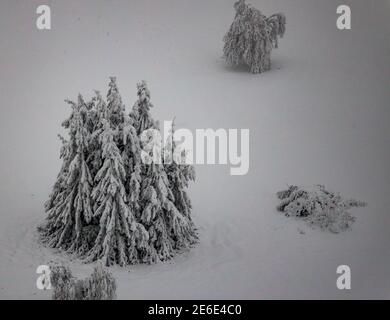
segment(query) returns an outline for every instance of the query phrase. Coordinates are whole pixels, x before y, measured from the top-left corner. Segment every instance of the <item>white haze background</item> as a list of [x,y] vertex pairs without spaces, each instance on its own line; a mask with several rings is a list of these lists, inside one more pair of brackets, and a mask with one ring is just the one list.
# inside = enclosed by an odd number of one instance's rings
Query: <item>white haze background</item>
[[[189,128],[250,128],[250,173],[245,176],[230,176],[228,166],[197,166],[197,182],[191,186],[195,221],[200,229],[200,242],[197,247],[167,263],[149,266],[141,265],[124,269],[117,267],[111,269],[118,282],[118,299],[168,299],[351,298],[390,298],[390,187],[389,127],[390,1],[344,1],[352,8],[352,31],[336,30],[336,11],[339,1],[305,0],[250,0],[267,15],[281,11],[287,15],[287,31],[278,50],[273,50],[273,69],[268,73],[253,75],[243,68],[231,69],[222,60],[222,39],[234,17],[233,1],[145,0],[127,1],[45,1],[52,8],[52,31],[38,31],[35,26],[36,8],[42,1],[3,0],[0,4],[0,87],[1,109],[0,132],[0,299],[47,299],[51,292],[36,290],[36,266],[56,260],[68,261],[66,256],[41,247],[37,242],[36,227],[45,217],[43,206],[60,167],[58,133],[62,131],[59,124],[71,111],[62,99],[76,97],[79,92],[90,98],[94,88],[106,93],[109,76],[115,75],[124,101],[129,111],[136,98],[136,82],[142,79],[148,81],[154,105],[153,116],[161,121],[176,117],[178,126]],[[349,197],[368,202],[368,207],[351,211],[358,218],[351,231],[336,235],[312,229],[277,212],[275,193],[290,183],[304,185],[320,183]],[[342,264],[350,265],[352,272],[352,291],[339,291],[336,286],[336,267]],[[73,261],[70,265],[75,275],[86,277],[93,267]]]

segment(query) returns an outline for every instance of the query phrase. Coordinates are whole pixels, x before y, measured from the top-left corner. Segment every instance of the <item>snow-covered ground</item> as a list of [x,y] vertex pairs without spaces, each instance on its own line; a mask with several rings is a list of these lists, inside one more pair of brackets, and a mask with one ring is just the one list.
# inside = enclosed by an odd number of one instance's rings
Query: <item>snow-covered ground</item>
[[[273,51],[273,69],[267,73],[254,76],[242,68],[230,69],[221,58],[222,38],[233,18],[232,1],[149,0],[109,1],[49,1],[52,11],[52,31],[38,31],[35,27],[35,9],[42,2],[6,0],[0,2],[0,89],[1,107],[0,132],[0,299],[47,299],[51,293],[36,289],[36,267],[52,260],[68,261],[66,256],[39,246],[35,227],[44,219],[43,206],[60,166],[58,134],[61,122],[69,112],[63,98],[75,98],[79,91],[90,98],[93,89],[107,90],[108,76],[116,74],[123,99],[129,109],[136,99],[135,83],[143,78],[148,81],[155,107],[152,111],[155,119],[168,120],[175,115],[179,125],[188,128],[250,128],[250,173],[245,176],[230,176],[228,166],[197,166],[197,181],[191,188],[195,220],[200,229],[200,243],[192,250],[167,263],[111,269],[118,281],[118,299],[295,298],[390,298],[390,126],[389,91],[390,69],[390,1],[346,1],[352,8],[352,31],[339,31],[336,27],[336,9],[340,1],[304,0],[251,0],[253,4],[267,15],[281,10],[287,17],[287,32],[278,49]],[[335,235],[308,227],[277,212],[275,192],[290,183],[307,185],[320,183],[349,197],[368,202],[368,207],[351,211],[358,218],[351,231]],[[350,265],[352,273],[352,290],[342,292],[336,288],[336,267],[342,264]],[[72,261],[71,266],[77,276],[87,276],[93,267]]]

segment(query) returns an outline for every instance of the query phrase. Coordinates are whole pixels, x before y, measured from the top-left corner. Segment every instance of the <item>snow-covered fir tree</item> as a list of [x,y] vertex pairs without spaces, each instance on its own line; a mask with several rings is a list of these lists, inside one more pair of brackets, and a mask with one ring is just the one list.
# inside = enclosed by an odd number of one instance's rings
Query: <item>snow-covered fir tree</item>
[[123,117],[125,109],[125,107],[122,101],[116,82],[116,77],[110,77],[109,89],[107,95],[107,110],[109,117],[109,119],[113,126],[117,126],[123,123]]
[[88,249],[88,240],[84,239],[89,235],[84,233],[84,227],[90,223],[92,217],[91,192],[93,182],[86,160],[86,153],[88,149],[89,139],[89,133],[85,127],[85,118],[83,121],[84,103],[82,98],[79,94],[78,103],[67,101],[72,107],[72,112],[70,118],[63,123],[64,127],[69,129],[70,134],[70,138],[69,142],[63,140],[63,148],[61,154],[64,160],[64,162],[59,174],[52,193],[48,201],[45,206],[48,213],[47,224],[43,230],[43,239],[50,247],[62,248],[72,252],[85,253]]
[[178,142],[174,138],[175,124],[173,119],[171,131],[166,143],[164,155],[165,159],[164,163],[168,178],[174,197],[174,203],[178,210],[187,216],[191,222],[191,214],[192,206],[190,198],[186,191],[191,181],[195,181],[195,171],[193,165],[187,164],[186,161],[186,155],[185,150],[178,149]]
[[259,10],[245,3],[245,0],[238,0],[234,5],[236,12],[234,20],[224,38],[224,46],[223,51],[224,57],[229,64],[234,65],[238,65],[243,64],[249,66],[252,73],[260,73],[267,71],[271,68],[271,50],[278,47],[278,38],[283,36],[285,32],[286,17],[281,13],[275,14],[268,17],[264,16]]
[[137,94],[138,98],[136,102],[133,107],[133,109],[130,115],[134,121],[134,126],[137,130],[137,134],[139,135],[146,130],[152,128],[157,128],[157,126],[150,114],[150,110],[153,106],[150,100],[150,92],[147,86],[145,81],[142,81],[137,84]]
[[125,188],[128,195],[128,203],[132,210],[137,214],[139,211],[139,201],[140,187],[142,182],[141,177],[141,151],[139,138],[137,134],[136,130],[132,124],[133,122],[132,118],[128,115],[124,115],[123,127],[121,127],[122,147],[122,156],[124,164],[126,175],[126,183]]
[[[177,249],[187,248],[196,242],[197,238],[195,228],[190,218],[189,211],[191,207],[184,206],[182,212],[175,204],[175,193],[179,195],[184,194],[187,185],[183,184],[182,185],[170,183],[167,173],[169,171],[167,167],[162,164],[152,162],[151,164],[143,163],[141,172],[142,180],[140,195],[140,221],[148,231],[149,235],[149,250],[143,257],[143,262],[152,262],[170,259],[174,254]],[[132,118],[136,120],[137,130],[141,135],[151,129],[156,130],[156,123],[151,116],[149,112],[151,106],[150,99],[150,94],[145,82],[143,81],[137,85],[138,91],[138,100],[133,109]],[[179,197],[176,204],[180,204],[181,199]],[[178,187],[181,190],[173,190]]]
[[94,261],[101,258],[106,265],[110,265],[116,263],[122,265],[129,264],[127,251],[132,235],[131,231],[135,231],[135,218],[134,214],[127,205],[127,199],[124,185],[125,183],[126,175],[121,154],[114,140],[114,131],[111,127],[109,121],[105,120],[103,130],[99,137],[102,150],[103,164],[94,179],[96,184],[93,191],[92,196],[95,206],[93,216],[99,220],[99,231],[94,246],[88,254],[87,260]]
[[149,244],[150,250],[143,258],[144,262],[155,262],[161,260],[167,260],[174,256],[175,250],[185,247],[188,247],[195,243],[196,239],[195,229],[191,221],[186,217],[184,212],[180,212],[175,205],[173,193],[170,187],[168,178],[162,164],[144,165],[143,176],[143,182],[141,188],[141,207],[142,209],[140,219],[141,223],[145,226],[149,234]]
[[92,124],[90,130],[91,130],[90,145],[89,145],[87,162],[90,168],[90,171],[93,177],[95,176],[102,165],[102,150],[100,146],[99,140],[99,136],[103,129],[103,121],[108,118],[107,105],[99,91],[95,91],[95,96],[93,99],[94,105],[93,109],[89,112],[89,118]]
[[62,248],[88,262],[102,260],[105,265],[117,264],[124,265],[139,263],[151,263],[172,258],[177,251],[189,247],[197,241],[196,229],[191,218],[191,203],[186,191],[188,184],[195,176],[192,166],[173,164],[166,165],[155,163],[148,164],[142,162],[142,148],[141,137],[146,130],[159,128],[150,113],[150,93],[144,81],[137,85],[138,99],[131,112],[127,115],[115,79],[111,77],[106,101],[97,90],[91,101],[85,102],[80,94],[77,103],[66,100],[73,108],[70,117],[62,123],[69,132],[69,139],[61,138],[63,144],[60,156],[64,160],[51,194],[45,206],[48,215],[46,221],[39,229],[44,243],[51,247]]
[[354,199],[345,199],[339,194],[328,190],[322,185],[316,185],[311,188],[306,188],[295,186],[289,186],[289,188],[278,192],[277,196],[280,200],[277,210],[284,213],[287,216],[296,217],[304,220],[310,224],[335,233],[349,229],[355,219],[349,212],[349,209],[356,207],[362,207],[367,206],[365,202],[358,201]]

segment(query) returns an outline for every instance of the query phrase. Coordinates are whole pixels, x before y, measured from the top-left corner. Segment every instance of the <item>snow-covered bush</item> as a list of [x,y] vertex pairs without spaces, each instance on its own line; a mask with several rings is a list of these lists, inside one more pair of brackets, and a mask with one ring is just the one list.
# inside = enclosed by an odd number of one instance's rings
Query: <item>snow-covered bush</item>
[[236,12],[234,20],[224,38],[224,46],[223,51],[224,57],[229,64],[234,65],[244,64],[250,67],[251,73],[261,73],[271,68],[271,52],[273,48],[278,48],[278,37],[282,37],[285,33],[286,17],[281,13],[275,14],[268,17],[264,16],[260,11],[245,3],[245,0],[239,0],[234,5]]
[[116,299],[116,290],[117,286],[114,278],[110,272],[99,263],[94,269],[89,278],[83,279],[83,300],[111,300]]
[[186,190],[190,181],[194,179],[193,167],[188,165],[168,164],[147,164],[142,161],[141,142],[142,133],[146,130],[159,128],[151,115],[150,93],[144,81],[137,85],[138,99],[131,112],[127,115],[115,79],[111,77],[106,102],[97,90],[91,101],[87,102],[79,95],[77,102],[66,100],[71,107],[71,116],[62,123],[69,133],[68,141],[61,136],[62,146],[60,156],[63,162],[50,196],[44,207],[48,214],[46,221],[39,229],[43,242],[50,247],[62,249],[81,258],[86,262],[102,260],[105,265],[119,264],[124,265],[139,263],[150,263],[170,259],[179,250],[191,247],[197,240],[196,229],[191,218],[191,203]]
[[51,273],[50,274],[50,281],[53,289],[52,300],[76,300],[76,285],[75,287],[76,282],[68,266],[61,265],[50,266]]
[[116,299],[116,282],[111,273],[110,273],[99,263],[94,269],[92,275],[84,279],[78,279],[74,278],[69,268],[69,267],[61,265],[51,266],[51,283],[53,287],[52,300],[111,300]]
[[337,193],[326,190],[324,186],[320,185],[316,185],[310,190],[296,186],[291,186],[286,190],[279,191],[276,196],[280,199],[280,203],[277,207],[277,210],[285,213],[286,216],[291,216],[301,218],[311,224],[335,233],[348,229],[356,219],[347,211],[353,207],[361,207],[366,206],[366,203],[351,199],[344,199]]

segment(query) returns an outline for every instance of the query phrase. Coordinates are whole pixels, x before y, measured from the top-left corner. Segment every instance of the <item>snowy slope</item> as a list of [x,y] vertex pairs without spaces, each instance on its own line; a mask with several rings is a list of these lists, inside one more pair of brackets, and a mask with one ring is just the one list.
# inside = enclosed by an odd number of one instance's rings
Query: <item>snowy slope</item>
[[[63,254],[40,247],[35,229],[44,218],[43,206],[60,166],[57,133],[61,132],[60,124],[69,111],[62,99],[75,98],[78,92],[91,96],[92,89],[107,90],[108,76],[116,74],[123,99],[129,110],[136,99],[136,82],[143,78],[148,81],[154,105],[153,116],[161,121],[171,119],[175,114],[179,126],[190,128],[250,128],[251,161],[249,174],[245,176],[230,176],[228,166],[197,166],[197,181],[191,188],[195,220],[200,229],[200,242],[198,246],[167,263],[149,266],[141,265],[124,269],[117,267],[111,268],[118,281],[119,299],[272,298],[390,298],[390,201],[388,195],[390,188],[389,126],[390,6],[389,1],[347,1],[352,7],[352,31],[336,30],[336,8],[340,1],[302,0],[251,0],[253,4],[267,14],[282,11],[287,15],[287,32],[278,49],[273,51],[273,69],[267,73],[255,76],[242,69],[227,68],[222,59],[222,38],[233,18],[232,1],[221,0],[205,1],[176,0],[152,1],[64,1],[52,3],[53,29],[47,33],[35,30],[34,13],[39,1],[6,1],[0,3],[1,72],[0,77],[1,118],[0,124],[0,299],[47,299],[51,293],[35,289],[36,267],[52,260],[68,260]],[[347,196],[368,202],[368,207],[351,211],[358,219],[351,231],[336,235],[312,229],[277,212],[275,192],[289,184],[322,184]],[[342,264],[350,265],[352,272],[352,291],[339,291],[336,287],[336,267]],[[71,261],[76,275],[85,276],[91,272],[93,266]]]

